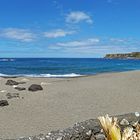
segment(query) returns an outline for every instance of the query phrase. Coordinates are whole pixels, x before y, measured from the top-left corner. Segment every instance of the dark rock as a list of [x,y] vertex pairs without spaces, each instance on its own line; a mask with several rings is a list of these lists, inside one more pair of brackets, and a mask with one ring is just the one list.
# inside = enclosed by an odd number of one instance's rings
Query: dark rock
[[7,98],[7,99],[18,98],[19,98],[19,93],[8,93],[6,94]]
[[6,79],[13,78],[17,78],[17,76],[0,76]]
[[15,87],[15,89],[17,89],[19,91],[26,90],[26,88],[22,87]]
[[27,82],[17,82],[13,80],[7,80],[6,85],[10,85],[11,86],[21,84],[25,84]]
[[9,104],[7,100],[0,100],[0,105],[1,107],[6,106],[10,105]]
[[9,86],[18,85],[19,83],[13,80],[7,80],[6,85],[11,85]]
[[20,84],[26,84],[26,82],[17,82]]
[[42,86],[41,85],[33,84],[27,89],[30,91],[34,91],[43,90]]

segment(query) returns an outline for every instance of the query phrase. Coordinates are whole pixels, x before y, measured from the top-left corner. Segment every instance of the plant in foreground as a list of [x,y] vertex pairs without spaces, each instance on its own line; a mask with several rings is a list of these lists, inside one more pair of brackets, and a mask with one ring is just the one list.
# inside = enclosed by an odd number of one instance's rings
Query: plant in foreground
[[104,132],[106,136],[106,140],[140,140],[140,124],[138,123],[134,124],[136,125],[132,127],[127,127],[122,130],[121,129],[119,126],[119,122],[117,118],[115,117],[110,117],[108,115],[104,116],[98,117],[99,120]]

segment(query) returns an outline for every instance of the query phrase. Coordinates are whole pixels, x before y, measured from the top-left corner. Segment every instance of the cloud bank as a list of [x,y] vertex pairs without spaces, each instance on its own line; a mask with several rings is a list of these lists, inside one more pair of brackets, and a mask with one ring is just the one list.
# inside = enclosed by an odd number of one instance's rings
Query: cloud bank
[[68,41],[62,42],[58,42],[49,46],[48,49],[51,50],[55,51],[56,50],[62,52],[70,53],[74,53],[88,55],[88,54],[92,55],[97,54],[95,55],[103,56],[107,53],[124,52],[126,52],[137,51],[137,47],[140,42],[136,42],[136,41],[132,39],[116,38],[104,38],[106,39],[100,38],[86,38],[88,39],[80,40]]
[[61,43],[61,42],[56,44],[57,46],[66,47],[78,47],[87,46],[91,46],[96,44],[100,42],[101,41],[97,38],[90,38],[90,39],[79,41],[74,41]]

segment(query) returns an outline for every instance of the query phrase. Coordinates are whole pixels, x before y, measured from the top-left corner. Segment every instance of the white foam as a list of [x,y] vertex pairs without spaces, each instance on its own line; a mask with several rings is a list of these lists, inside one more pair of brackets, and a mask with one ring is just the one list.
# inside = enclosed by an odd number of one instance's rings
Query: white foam
[[0,76],[8,76],[8,75],[0,73]]
[[41,77],[54,78],[63,78],[76,77],[82,76],[83,75],[72,73],[70,74],[61,74],[63,75],[59,74],[61,75],[57,74],[59,75],[50,74],[46,74],[34,75],[26,75],[24,76],[31,77]]
[[2,58],[4,59],[0,59],[1,62],[14,61],[16,60],[12,59]]
[[[41,77],[54,78],[66,78],[79,77],[84,75],[82,75],[73,73],[69,74],[57,74],[59,75],[55,74],[24,74],[12,75],[8,75],[0,73],[0,76],[4,76],[5,77],[9,76],[10,77],[15,76],[19,77],[17,76],[21,77],[19,76],[28,77]],[[23,81],[26,79],[22,80],[24,79],[21,80]]]

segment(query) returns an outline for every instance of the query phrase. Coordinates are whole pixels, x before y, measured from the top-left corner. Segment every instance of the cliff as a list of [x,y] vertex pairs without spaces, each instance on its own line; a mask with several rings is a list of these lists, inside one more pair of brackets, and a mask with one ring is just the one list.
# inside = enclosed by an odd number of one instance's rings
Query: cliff
[[131,53],[127,53],[113,54],[106,54],[105,58],[121,58],[119,59],[127,58],[125,59],[129,58],[136,59],[140,59],[140,52],[133,52]]

